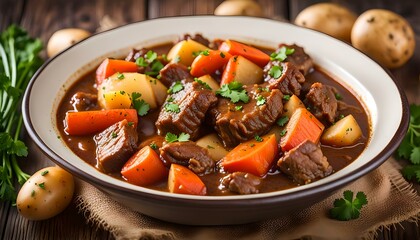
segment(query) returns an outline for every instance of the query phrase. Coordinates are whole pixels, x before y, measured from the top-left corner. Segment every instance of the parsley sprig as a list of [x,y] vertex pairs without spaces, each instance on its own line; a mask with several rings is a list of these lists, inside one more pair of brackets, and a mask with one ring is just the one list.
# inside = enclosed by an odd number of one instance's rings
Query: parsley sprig
[[406,166],[402,169],[402,173],[405,178],[409,180],[417,180],[420,184],[420,105],[412,104],[410,107],[410,120],[408,130],[405,137],[399,147],[397,151],[399,157],[409,160],[411,164]]
[[292,48],[288,48],[285,46],[283,46],[275,52],[273,52],[270,56],[270,60],[275,61],[284,61],[287,57],[289,55],[293,54],[295,51],[296,50]]
[[42,59],[38,56],[42,48],[41,40],[30,38],[25,30],[15,25],[11,25],[10,27],[0,34],[0,155],[1,159],[0,164],[0,200],[5,201],[15,201],[16,197],[15,189],[13,185],[16,179],[21,185],[25,182],[29,176],[21,170],[17,162],[17,157],[27,156],[28,152],[26,147],[23,141],[19,140],[23,122],[22,114],[20,112],[20,105],[21,99],[29,81],[38,68],[42,65]]
[[[147,75],[154,76],[158,75],[160,71],[164,66],[158,59],[158,57],[157,53],[151,50],[150,50],[142,57],[140,57],[136,59],[136,64],[141,67],[148,67],[150,68],[148,72],[147,70],[145,73]],[[161,57],[164,58],[164,56]]]
[[353,200],[353,192],[349,190],[347,190],[343,192],[343,194],[344,198],[336,199],[334,202],[334,206],[335,207],[330,210],[330,214],[332,218],[342,221],[346,221],[359,218],[361,208],[368,203],[366,195],[362,192],[358,192]]
[[234,81],[227,84],[222,85],[220,89],[216,91],[216,94],[226,98],[230,98],[230,99],[233,103],[237,103],[239,101],[246,103],[249,101],[249,96],[248,96],[246,91],[241,83],[236,81]]
[[185,133],[182,133],[178,136],[175,134],[168,132],[165,137],[165,141],[169,143],[178,142],[185,142],[189,141],[190,135]]
[[132,95],[132,103],[133,107],[137,110],[138,115],[143,116],[145,116],[148,112],[150,109],[150,105],[143,99],[141,99],[141,93],[135,92],[133,92]]

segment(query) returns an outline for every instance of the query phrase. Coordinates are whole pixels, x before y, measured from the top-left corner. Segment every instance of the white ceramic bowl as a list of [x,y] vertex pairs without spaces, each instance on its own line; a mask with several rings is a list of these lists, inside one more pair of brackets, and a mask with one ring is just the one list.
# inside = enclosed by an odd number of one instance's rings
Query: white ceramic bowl
[[[246,17],[195,16],[187,17],[164,18],[135,23],[97,34],[79,43],[46,62],[32,79],[26,92],[23,103],[24,123],[30,135],[42,150],[57,164],[66,169],[76,176],[96,186],[121,203],[135,210],[159,219],[183,224],[204,225],[237,224],[277,217],[290,211],[306,207],[328,196],[335,190],[362,176],[382,164],[396,149],[406,132],[409,116],[408,104],[404,94],[394,82],[389,73],[368,57],[347,44],[324,34],[285,23],[267,19]],[[180,195],[157,191],[137,186],[118,180],[100,172],[79,158],[60,140],[55,117],[58,103],[68,87],[82,75],[97,66],[104,57],[119,57],[125,55],[131,47],[149,46],[174,40],[184,33],[201,33],[208,38],[231,38],[258,45],[276,48],[278,43],[295,43],[303,47],[316,63],[353,91],[364,104],[370,116],[372,132],[368,146],[358,159],[345,168],[330,176],[310,184],[282,191],[250,195],[234,196],[198,196]]]

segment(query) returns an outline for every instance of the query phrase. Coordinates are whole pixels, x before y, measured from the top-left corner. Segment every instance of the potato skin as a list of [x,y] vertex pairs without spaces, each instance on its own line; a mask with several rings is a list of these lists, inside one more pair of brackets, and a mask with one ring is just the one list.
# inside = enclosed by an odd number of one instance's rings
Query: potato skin
[[64,210],[68,206],[72,199],[74,191],[74,180],[72,175],[59,167],[49,167],[42,169],[32,175],[25,183],[19,191],[16,204],[19,213],[24,217],[31,220],[44,220],[55,216]]
[[73,28],[68,28],[66,29],[62,29],[55,32],[50,38],[47,45],[47,54],[50,58],[51,57],[74,44],[90,36],[90,32],[87,31],[83,29]]
[[367,11],[360,15],[356,21],[352,30],[351,40],[354,47],[355,47],[374,59],[384,66],[390,68],[396,68],[401,66],[409,60],[414,53],[415,45],[415,39],[413,30],[408,22],[404,18],[397,14],[387,10],[381,9],[373,9]]
[[297,16],[295,20],[295,24],[304,27],[316,30],[330,35],[338,39],[349,42],[351,37],[351,32],[353,25],[356,20],[356,15],[346,8],[340,5],[332,3],[319,3],[310,6],[301,11]]

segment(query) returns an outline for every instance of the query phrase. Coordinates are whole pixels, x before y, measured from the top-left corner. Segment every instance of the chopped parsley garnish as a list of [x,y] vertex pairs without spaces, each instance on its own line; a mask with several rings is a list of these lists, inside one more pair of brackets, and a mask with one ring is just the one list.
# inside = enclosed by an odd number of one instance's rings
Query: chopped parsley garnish
[[271,67],[269,71],[269,75],[274,78],[277,79],[282,75],[282,70],[283,70],[281,66],[277,66],[275,65]]
[[263,140],[264,139],[257,135],[253,138],[258,142],[262,142]]
[[116,134],[118,133],[112,132],[111,136],[113,137],[111,138],[115,138],[119,135]]
[[222,52],[220,52],[220,57],[225,58],[225,54]]
[[406,179],[411,180],[417,180],[418,183],[420,183],[420,105],[412,104],[410,107],[410,120],[408,130],[403,140],[398,148],[397,152],[399,157],[409,160],[411,164],[406,166],[402,169],[402,174]]
[[168,132],[165,137],[165,141],[169,143],[177,142],[185,142],[189,141],[190,135],[185,133],[182,133],[178,136],[175,134]]
[[286,135],[287,134],[287,130],[285,129],[283,129],[280,133],[281,138],[282,137]]
[[342,100],[343,99],[341,95],[342,94],[336,93],[335,92],[335,96],[336,100]]
[[[136,64],[141,67],[150,67],[150,71],[145,72],[146,75],[151,75],[155,76],[159,74],[160,70],[165,66],[158,60],[158,56],[157,53],[151,50],[150,50],[143,56],[145,57],[140,57],[136,59]],[[163,54],[162,57],[163,59]]]
[[35,190],[32,190],[31,195],[31,197],[34,197],[36,194]]
[[130,127],[134,125],[134,122],[131,122],[131,121],[126,124]]
[[154,142],[153,142],[149,145],[153,150],[157,150],[158,148],[157,144]]
[[207,49],[202,51],[201,50],[201,55],[208,56],[209,56],[209,50]]
[[41,182],[43,183],[39,183],[38,185],[41,189],[45,189],[45,182]]
[[230,98],[230,99],[233,103],[237,103],[239,101],[246,103],[249,101],[249,97],[247,94],[246,90],[244,89],[242,84],[236,81],[226,84],[222,85],[220,89],[216,91],[216,94],[226,98]]
[[198,78],[194,78],[194,81],[200,84],[205,88],[209,90],[213,90],[212,89],[207,83],[203,81]]
[[137,92],[133,92],[132,95],[132,103],[133,107],[137,110],[138,115],[143,116],[145,116],[148,112],[150,109],[150,105],[142,99],[140,98],[141,96],[141,94]]
[[286,101],[290,100],[290,97],[292,96],[288,95],[283,95],[283,100],[287,100]]
[[42,176],[44,176],[50,172],[47,170],[46,170],[42,172],[41,175]]
[[277,123],[277,125],[281,127],[285,126],[285,124],[289,121],[289,117],[287,116],[282,116],[282,117],[278,119],[276,123]]
[[214,147],[210,145],[207,145],[207,148],[210,149],[214,149]]
[[180,111],[179,105],[174,103],[169,103],[164,106],[165,107],[165,111],[168,112],[179,113]]
[[182,81],[177,81],[168,89],[168,93],[171,94],[173,94],[178,92],[184,89],[184,87],[182,83],[180,82]]
[[124,74],[120,73],[117,73],[117,77],[120,81],[121,80],[125,78]]
[[235,106],[235,110],[237,111],[241,111],[243,108],[243,106],[237,105],[239,106]]
[[295,50],[296,49],[290,48],[288,48],[284,46],[282,46],[278,51],[271,54],[270,56],[270,60],[275,61],[280,61],[280,62],[284,61],[287,57],[289,55],[293,54]]
[[266,102],[266,98],[264,96],[260,95],[258,95],[256,99],[257,101],[256,105],[259,106],[264,105]]
[[353,200],[353,192],[349,190],[345,190],[343,194],[344,198],[336,199],[334,202],[334,208],[330,209],[330,214],[333,219],[336,219],[342,221],[346,221],[359,218],[361,208],[368,203],[365,193],[361,192],[357,193],[355,198]]

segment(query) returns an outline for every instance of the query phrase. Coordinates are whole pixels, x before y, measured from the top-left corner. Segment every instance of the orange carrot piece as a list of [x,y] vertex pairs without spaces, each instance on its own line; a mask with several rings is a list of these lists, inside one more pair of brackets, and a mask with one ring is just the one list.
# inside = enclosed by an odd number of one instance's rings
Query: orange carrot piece
[[150,146],[146,146],[141,149],[126,162],[121,171],[122,176],[129,182],[133,184],[141,186],[145,186],[153,184],[158,182],[164,179],[168,174],[168,170],[160,159],[157,153]]
[[303,142],[309,140],[315,143],[319,141],[321,135],[325,127],[314,115],[305,108],[297,108],[291,117],[286,127],[286,135],[281,138],[280,145],[283,151],[287,151],[297,146]]
[[234,81],[236,74],[238,66],[237,62],[237,58],[240,57],[236,55],[231,57],[226,65],[221,78],[220,86],[222,86],[231,82]]
[[258,66],[263,67],[270,61],[270,56],[258,49],[248,45],[246,45],[242,43],[227,39],[219,46],[219,50],[222,51],[228,52],[232,55],[240,55],[244,57],[258,65]]
[[136,63],[128,61],[123,60],[111,59],[107,58],[100,64],[96,71],[96,82],[98,86],[108,77],[118,72],[122,73],[123,72],[137,72],[138,68],[136,64]]
[[70,135],[86,135],[94,133],[101,131],[114,124],[124,119],[127,119],[127,121],[137,127],[138,120],[137,111],[134,109],[111,109],[109,110],[86,111],[74,112],[67,112],[65,120],[66,122],[65,131]]
[[187,168],[181,165],[176,164],[172,164],[169,171],[168,184],[169,191],[172,193],[184,194],[197,195],[206,195],[207,190],[205,185],[199,177],[193,172]]
[[268,171],[272,165],[278,153],[278,145],[276,139],[275,134],[270,134],[272,135],[267,135],[261,138],[263,141],[258,141],[254,139],[248,141],[240,144],[232,150],[222,159],[220,163],[223,168],[229,172],[233,172],[238,171],[250,173],[259,176],[264,176]]
[[191,65],[191,69],[190,72],[192,76],[197,77],[203,76],[207,74],[211,74],[215,72],[216,70],[221,69],[224,67],[224,66],[229,60],[231,56],[229,53],[220,51],[218,50],[209,50],[208,55],[201,54],[196,57]]

